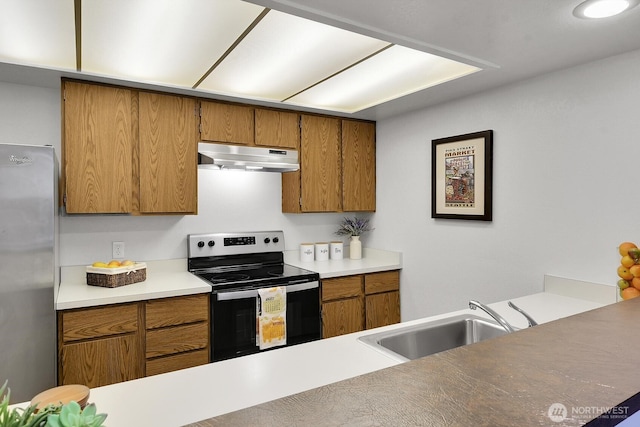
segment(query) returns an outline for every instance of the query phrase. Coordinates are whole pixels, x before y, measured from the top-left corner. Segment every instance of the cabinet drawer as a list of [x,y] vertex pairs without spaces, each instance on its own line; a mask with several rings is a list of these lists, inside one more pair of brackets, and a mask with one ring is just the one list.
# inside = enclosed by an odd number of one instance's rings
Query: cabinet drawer
[[207,321],[209,314],[209,294],[203,294],[197,295],[148,301],[146,304],[146,328],[151,329],[203,321]]
[[208,323],[203,322],[201,323],[172,327],[164,329],[159,329],[147,331],[146,336],[146,358],[149,358],[173,354],[192,350],[208,348],[209,330]]
[[207,349],[177,354],[172,356],[162,357],[146,361],[146,376],[150,376],[192,367],[202,365],[209,363],[209,353]]
[[365,295],[373,294],[382,292],[395,291],[399,290],[399,270],[391,271],[377,273],[373,273],[365,275]]
[[349,276],[327,279],[322,280],[322,302],[344,298],[353,297],[362,295],[362,275],[355,275],[353,276]]
[[62,338],[63,342],[68,342],[86,339],[137,332],[138,328],[138,304],[126,304],[122,305],[94,308],[71,311],[61,312],[59,318],[62,323]]

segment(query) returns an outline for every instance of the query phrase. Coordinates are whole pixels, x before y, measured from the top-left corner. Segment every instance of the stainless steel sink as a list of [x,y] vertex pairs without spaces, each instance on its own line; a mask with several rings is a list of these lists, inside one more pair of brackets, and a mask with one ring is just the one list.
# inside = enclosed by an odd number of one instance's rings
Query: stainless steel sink
[[461,315],[448,318],[362,336],[357,338],[362,342],[398,360],[406,361],[416,359],[439,352],[503,335],[507,333],[498,323],[473,315]]

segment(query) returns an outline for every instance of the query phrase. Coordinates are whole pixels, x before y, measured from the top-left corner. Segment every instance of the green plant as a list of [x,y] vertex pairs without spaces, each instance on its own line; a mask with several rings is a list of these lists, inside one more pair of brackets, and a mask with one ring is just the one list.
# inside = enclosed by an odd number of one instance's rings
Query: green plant
[[49,405],[40,411],[36,412],[37,405],[31,405],[25,408],[15,408],[9,409],[10,391],[8,387],[8,381],[5,381],[0,391],[0,427],[101,427],[107,416],[106,414],[96,414],[97,410],[94,404],[87,405],[83,410],[77,402],[73,401],[63,405]]
[[103,426],[103,423],[107,416],[106,414],[96,414],[97,409],[94,403],[87,405],[83,410],[77,402],[73,401],[62,406],[60,413],[52,414],[48,416],[46,427],[98,427]]
[[345,217],[341,222],[338,229],[335,233],[336,235],[340,235],[359,236],[365,232],[373,230],[374,229],[370,227],[368,219],[358,218],[359,217],[349,218]]
[[10,390],[8,387],[8,381],[5,381],[0,390],[0,396],[2,399],[0,402],[0,427],[44,427],[46,424],[48,415],[55,410],[53,406],[45,408],[44,410],[37,413],[35,412],[36,408],[36,405],[31,405],[26,408],[17,408],[9,409],[10,394]]

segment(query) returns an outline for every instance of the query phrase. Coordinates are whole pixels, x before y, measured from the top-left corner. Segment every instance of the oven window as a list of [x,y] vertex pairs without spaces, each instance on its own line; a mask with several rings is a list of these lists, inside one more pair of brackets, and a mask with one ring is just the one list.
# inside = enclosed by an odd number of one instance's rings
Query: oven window
[[212,326],[213,332],[212,337],[214,357],[214,361],[237,357],[256,352],[256,312],[256,298],[244,298],[235,300],[221,301],[217,301],[212,308],[213,316],[213,321]]

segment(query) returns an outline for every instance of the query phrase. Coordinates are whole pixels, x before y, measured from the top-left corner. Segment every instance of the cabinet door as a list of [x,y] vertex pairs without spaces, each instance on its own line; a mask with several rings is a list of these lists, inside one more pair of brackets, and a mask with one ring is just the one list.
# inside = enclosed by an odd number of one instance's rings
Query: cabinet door
[[364,314],[363,299],[360,297],[322,303],[322,324],[323,338],[327,338],[364,330]]
[[340,130],[341,125],[339,119],[320,116],[302,115],[301,144],[301,167],[300,171],[301,181],[301,210],[305,212],[334,212],[342,210]]
[[368,329],[398,323],[400,322],[400,302],[399,291],[391,291],[393,292],[388,292],[366,296],[366,328]]
[[343,179],[342,183],[343,195],[343,211],[375,211],[376,205],[376,194],[375,123],[346,120],[342,120],[342,145]]
[[261,109],[255,109],[255,144],[258,146],[275,147],[297,149],[300,141],[300,134],[299,117],[298,113]]
[[239,144],[250,145],[254,145],[254,108],[249,106],[210,102],[201,101],[200,120],[200,125],[201,139],[205,141],[234,143]]
[[132,152],[133,148],[131,125],[132,110],[131,91],[127,89],[65,81],[64,86],[64,104],[63,175],[66,212],[71,213],[128,213],[132,211]]
[[91,388],[134,379],[142,377],[142,356],[139,351],[138,340],[135,334],[128,334],[113,337],[74,343],[64,345],[61,351],[61,364],[63,368],[60,373],[59,385],[74,384],[83,384]]
[[140,213],[183,213],[192,214],[197,212],[197,128],[196,101],[190,98],[152,93],[139,92],[139,133]]

